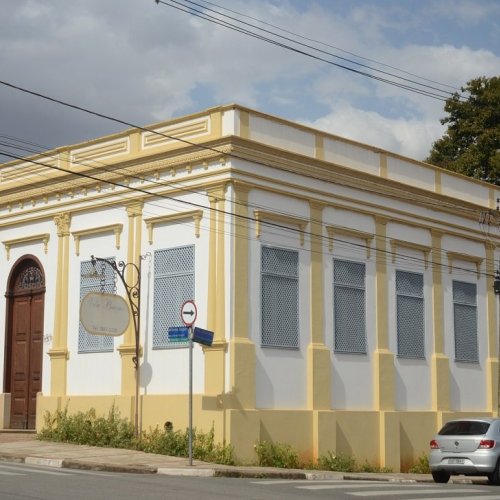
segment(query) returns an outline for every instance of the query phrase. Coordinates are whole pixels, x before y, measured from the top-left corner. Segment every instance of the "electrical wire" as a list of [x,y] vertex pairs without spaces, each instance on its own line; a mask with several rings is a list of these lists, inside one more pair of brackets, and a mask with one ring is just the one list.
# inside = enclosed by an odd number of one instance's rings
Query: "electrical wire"
[[[266,42],[308,57],[357,74],[418,94],[445,102],[451,97],[451,93],[432,86],[394,75],[342,57],[294,40],[258,27],[254,25],[237,20],[240,23],[257,29],[265,33],[272,33],[272,35],[286,41],[291,41],[303,48],[293,47],[285,43],[254,32],[247,28],[235,25],[230,22],[211,15],[175,0],[154,0],[157,4],[161,4],[200,18],[232,30]],[[356,65],[369,68],[373,71],[388,75],[401,80],[401,82],[392,80],[359,70],[342,64],[336,63],[324,57],[307,52],[305,49],[312,49],[321,54],[325,54],[338,59],[344,60]],[[424,88],[415,87],[404,83],[406,81]],[[235,19],[229,16],[219,13],[217,13],[229,19]],[[194,1],[185,0],[187,3],[197,5]]]
[[[448,97],[450,96],[450,92],[440,89],[436,87],[424,84],[408,78],[398,76],[392,73],[374,68],[365,64],[354,61],[345,57],[339,56],[310,45],[299,42],[291,38],[282,36],[274,32],[260,28],[258,26],[248,23],[246,23],[236,18],[230,16],[226,16],[218,11],[205,7],[205,9],[235,21],[251,27],[251,28],[255,28],[271,35],[280,37],[287,41],[297,44],[306,48],[315,50],[321,53],[364,68],[374,71],[418,85],[444,93]],[[183,2],[203,8],[204,6],[191,0],[182,0]],[[174,0],[169,0],[172,2],[178,4],[181,2]]]
[[[369,58],[365,57],[325,42],[296,33],[258,18],[253,17],[241,12],[236,11],[207,0],[198,0],[205,4],[210,5],[222,10],[229,12],[279,30],[280,31],[307,41],[321,45],[338,51],[368,62],[374,63],[381,66],[388,68],[413,77],[451,89],[457,92],[462,90],[458,87],[454,86],[423,77],[394,66]],[[355,61],[351,61],[354,65],[358,63]]]

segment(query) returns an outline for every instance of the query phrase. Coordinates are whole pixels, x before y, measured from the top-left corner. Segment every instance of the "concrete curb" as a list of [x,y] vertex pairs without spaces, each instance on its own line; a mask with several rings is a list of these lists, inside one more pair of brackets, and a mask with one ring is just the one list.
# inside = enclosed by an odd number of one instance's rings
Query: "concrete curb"
[[64,459],[62,467],[70,469],[85,470],[89,470],[120,473],[121,472],[125,473],[148,474],[156,474],[158,469],[154,467],[143,465],[127,465],[123,464],[119,465],[113,464],[104,464],[92,462],[87,462],[71,459]]
[[304,472],[287,471],[285,468],[283,471],[273,471],[257,470],[253,471],[235,468],[237,469],[215,469],[215,477],[245,478],[274,479],[285,479],[290,480],[303,479],[301,480],[307,479],[307,474]]
[[[121,464],[102,461],[92,461],[92,459],[70,458],[53,458],[35,455],[29,456],[16,452],[2,452],[0,456],[0,462],[4,461],[59,468],[100,471],[104,472],[169,475],[169,476],[247,478],[266,479],[299,480],[319,481],[324,480],[369,481],[375,481],[397,483],[433,483],[432,477],[426,475],[407,477],[395,474],[379,474],[347,473],[323,471],[310,471],[279,469],[267,469],[263,467],[228,467],[220,466],[210,467],[210,464],[199,464],[192,466],[159,466],[144,464],[125,463]],[[455,483],[472,483],[476,481],[461,477],[451,480]]]
[[165,475],[170,476],[178,476],[201,477],[216,477],[216,469],[193,469],[189,468],[185,469],[175,468],[169,468],[161,467],[157,469],[157,474]]
[[31,465],[38,465],[57,468],[64,468],[64,460],[60,459],[55,459],[39,457],[25,457],[24,463]]

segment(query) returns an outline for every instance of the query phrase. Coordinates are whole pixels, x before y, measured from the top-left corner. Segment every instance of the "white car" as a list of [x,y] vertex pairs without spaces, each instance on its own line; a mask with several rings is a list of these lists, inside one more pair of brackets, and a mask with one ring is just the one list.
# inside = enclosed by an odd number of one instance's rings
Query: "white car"
[[447,483],[451,475],[463,474],[461,475],[487,476],[490,483],[500,485],[500,419],[490,418],[473,418],[469,419],[452,420],[446,423],[430,443],[429,463],[434,481],[438,483]]

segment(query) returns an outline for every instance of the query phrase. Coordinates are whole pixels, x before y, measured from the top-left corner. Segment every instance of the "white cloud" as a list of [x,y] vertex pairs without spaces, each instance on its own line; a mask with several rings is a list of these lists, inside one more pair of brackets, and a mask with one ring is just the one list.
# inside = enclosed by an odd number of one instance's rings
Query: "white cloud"
[[354,108],[345,102],[342,106],[321,118],[312,122],[304,123],[315,128],[337,135],[404,155],[421,161],[428,155],[430,147],[435,140],[442,136],[444,129],[439,122],[412,119],[408,120],[399,118],[394,119],[386,118],[375,112],[369,112]]
[[429,10],[431,15],[445,16],[449,19],[455,19],[464,25],[476,25],[485,20],[496,17],[497,21],[500,14],[500,5],[497,1],[485,0],[441,0],[438,2],[434,2],[430,6]]

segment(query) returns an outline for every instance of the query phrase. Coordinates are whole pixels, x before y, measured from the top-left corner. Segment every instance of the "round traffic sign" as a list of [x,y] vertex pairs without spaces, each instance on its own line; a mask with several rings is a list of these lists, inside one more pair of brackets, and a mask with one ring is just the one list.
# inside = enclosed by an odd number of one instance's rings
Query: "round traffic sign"
[[195,304],[193,300],[188,300],[182,304],[181,309],[181,318],[183,322],[186,326],[191,326],[195,323],[197,315],[197,309]]

